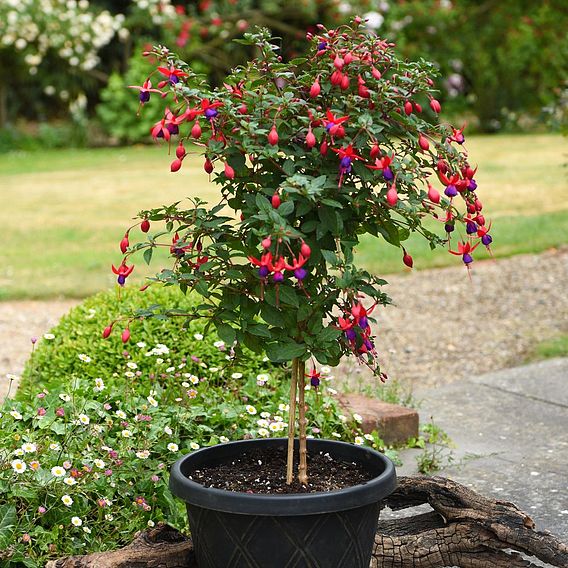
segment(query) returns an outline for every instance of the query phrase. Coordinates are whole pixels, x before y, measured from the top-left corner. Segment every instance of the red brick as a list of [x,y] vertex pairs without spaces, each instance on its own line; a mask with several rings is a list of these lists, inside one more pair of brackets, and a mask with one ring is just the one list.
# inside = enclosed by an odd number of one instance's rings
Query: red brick
[[349,415],[355,413],[361,415],[363,419],[361,428],[365,434],[376,430],[387,445],[393,444],[404,443],[411,437],[418,437],[419,417],[416,410],[374,399],[358,394],[343,394],[338,396],[340,404]]

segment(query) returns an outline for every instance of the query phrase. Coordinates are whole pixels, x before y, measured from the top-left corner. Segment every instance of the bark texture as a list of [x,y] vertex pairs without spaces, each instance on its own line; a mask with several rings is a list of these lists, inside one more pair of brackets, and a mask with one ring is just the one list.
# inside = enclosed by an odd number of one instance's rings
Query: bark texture
[[[441,477],[401,477],[395,491],[385,502],[385,506],[396,511],[428,503],[433,510],[404,518],[379,521],[370,568],[439,568],[448,567],[471,568],[536,568],[536,564],[522,558],[521,554],[536,558],[555,567],[568,567],[568,547],[549,533],[536,531],[533,520],[512,503],[486,498],[460,484]],[[117,551],[66,558],[49,562],[46,568],[198,568],[194,558],[191,541],[166,524],[138,535],[128,547]]]

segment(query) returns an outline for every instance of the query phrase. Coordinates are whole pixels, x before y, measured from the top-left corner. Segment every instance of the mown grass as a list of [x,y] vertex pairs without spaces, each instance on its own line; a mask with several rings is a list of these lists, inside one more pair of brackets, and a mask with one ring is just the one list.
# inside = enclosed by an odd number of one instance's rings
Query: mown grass
[[568,334],[562,334],[552,338],[541,342],[534,346],[532,350],[527,354],[526,359],[527,362],[531,362],[558,357],[568,357]]
[[[208,182],[200,157],[189,157],[178,174],[169,174],[169,158],[165,147],[133,147],[113,149],[65,150],[0,155],[0,218],[3,240],[0,256],[0,299],[67,297],[83,297],[112,285],[114,278],[109,269],[111,263],[120,261],[119,242],[130,220],[139,210],[176,201],[188,196],[198,196],[211,202],[217,200],[217,187]],[[470,154],[480,166],[478,175],[479,193],[493,222],[494,254],[498,257],[545,250],[568,242],[568,187],[562,136],[558,135],[471,137],[467,143]],[[375,273],[387,274],[403,270],[400,251],[381,240],[364,239],[359,249],[360,261]],[[405,244],[419,269],[459,263],[459,259],[442,250],[432,252],[419,238],[412,238]],[[152,273],[160,266],[159,260],[146,269],[140,259],[135,274],[140,278]],[[439,231],[442,226],[432,222]]]

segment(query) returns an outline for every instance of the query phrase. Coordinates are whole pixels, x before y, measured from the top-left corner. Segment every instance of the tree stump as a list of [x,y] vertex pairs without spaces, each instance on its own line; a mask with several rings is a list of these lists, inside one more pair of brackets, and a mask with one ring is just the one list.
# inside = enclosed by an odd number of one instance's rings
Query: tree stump
[[[379,521],[370,568],[441,568],[445,567],[474,568],[538,568],[529,560],[523,559],[522,555],[534,557],[555,567],[568,567],[568,547],[549,533],[536,531],[533,520],[512,503],[486,498],[460,484],[442,477],[403,477],[398,480],[397,490],[384,502],[386,506],[395,511],[429,503],[432,511],[404,518]],[[138,534],[130,545],[120,550],[65,558],[48,562],[46,568],[198,568],[193,552],[191,540],[167,525],[161,525],[154,529]]]

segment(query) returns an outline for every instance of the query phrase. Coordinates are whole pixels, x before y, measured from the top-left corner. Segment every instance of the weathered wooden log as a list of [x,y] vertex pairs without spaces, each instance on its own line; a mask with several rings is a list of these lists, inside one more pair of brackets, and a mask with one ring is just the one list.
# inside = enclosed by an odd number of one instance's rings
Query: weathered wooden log
[[[395,511],[429,503],[432,511],[398,519],[380,520],[370,568],[439,568],[456,566],[462,568],[536,568],[536,565],[521,556],[534,557],[555,567],[568,567],[568,547],[549,533],[536,531],[534,522],[514,504],[484,497],[460,484],[442,477],[401,477],[395,491],[384,504]],[[137,535],[129,546],[116,551],[65,558],[49,562],[46,568],[197,568],[191,541],[166,524]]]

